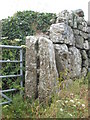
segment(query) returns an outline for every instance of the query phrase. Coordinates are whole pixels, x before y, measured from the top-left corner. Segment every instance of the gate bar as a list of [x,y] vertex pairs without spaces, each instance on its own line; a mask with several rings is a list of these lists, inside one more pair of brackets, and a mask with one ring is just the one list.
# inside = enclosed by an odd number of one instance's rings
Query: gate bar
[[5,48],[16,49],[22,49],[22,47],[20,46],[14,46],[4,45],[0,45],[1,48]]
[[0,90],[0,93],[8,92],[17,90],[15,89],[9,89],[7,90]]
[[6,60],[0,60],[0,63],[21,63],[23,61],[12,60],[14,61]]
[[20,77],[22,75],[18,74],[20,75],[12,75],[0,76],[0,78],[4,78],[15,77]]

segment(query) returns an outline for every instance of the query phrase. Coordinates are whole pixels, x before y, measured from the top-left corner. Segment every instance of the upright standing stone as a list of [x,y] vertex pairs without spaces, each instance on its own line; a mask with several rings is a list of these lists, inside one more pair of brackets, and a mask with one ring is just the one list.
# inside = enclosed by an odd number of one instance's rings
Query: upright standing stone
[[57,81],[58,75],[56,67],[55,57],[54,48],[52,41],[49,40],[49,39],[42,37],[40,37],[39,40],[38,44],[39,46],[39,50],[38,54],[39,53],[40,64],[40,68],[39,83],[38,90],[39,100],[42,101],[43,101],[51,95],[54,91],[55,90],[56,92],[57,88],[56,89],[57,85]]
[[36,80],[37,75],[36,64],[36,50],[35,45],[37,41],[36,37],[32,36],[28,37],[26,39],[26,67],[25,82],[25,91],[27,96],[31,98],[34,97],[35,99],[36,95],[36,83],[37,85]]

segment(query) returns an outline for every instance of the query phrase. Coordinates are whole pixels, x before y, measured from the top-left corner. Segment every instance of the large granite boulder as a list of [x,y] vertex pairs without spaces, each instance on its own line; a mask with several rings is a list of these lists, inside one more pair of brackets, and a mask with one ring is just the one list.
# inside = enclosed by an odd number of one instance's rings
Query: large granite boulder
[[55,50],[56,62],[58,73],[66,71],[68,72],[68,76],[71,78],[73,78],[77,77],[81,75],[81,67],[82,61],[80,51],[75,47],[71,47],[68,49],[67,45],[63,44],[62,45],[60,44],[56,44],[55,46],[54,44]]
[[73,32],[71,28],[71,27],[64,23],[58,23],[56,24],[52,24],[50,28],[50,38],[52,42],[53,40],[53,43],[62,43],[60,44],[64,43],[62,44],[74,45],[75,43]]

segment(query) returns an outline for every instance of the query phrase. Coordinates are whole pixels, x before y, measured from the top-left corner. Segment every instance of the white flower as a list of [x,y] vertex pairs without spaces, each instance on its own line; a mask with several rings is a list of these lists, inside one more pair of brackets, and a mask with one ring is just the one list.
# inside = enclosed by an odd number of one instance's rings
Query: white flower
[[74,100],[70,100],[70,102],[74,103]]
[[80,104],[80,102],[76,102],[79,104]]
[[67,99],[65,102],[66,103],[68,103]]
[[60,107],[60,111],[63,111],[62,107],[61,109]]
[[64,103],[61,104],[64,106]]
[[85,104],[82,104],[82,107],[85,107]]
[[75,107],[76,107],[76,105],[72,105]]
[[57,102],[61,102],[61,100],[57,100],[56,102],[59,103]]
[[71,117],[73,115],[69,113],[68,113]]
[[6,105],[2,108],[7,108],[9,106],[7,105]]
[[75,94],[71,93],[70,95],[73,96]]
[[20,42],[18,41],[22,41],[19,39],[15,39],[15,41]]

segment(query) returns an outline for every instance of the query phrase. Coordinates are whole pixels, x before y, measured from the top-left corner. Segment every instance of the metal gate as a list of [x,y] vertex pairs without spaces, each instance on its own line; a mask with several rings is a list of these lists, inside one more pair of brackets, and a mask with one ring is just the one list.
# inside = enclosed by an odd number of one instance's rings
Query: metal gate
[[[6,78],[17,77],[21,77],[20,86],[23,87],[23,69],[22,71],[23,63],[23,50],[21,46],[12,46],[4,45],[0,45],[0,48],[13,49],[19,49],[20,53],[20,60],[19,61],[15,60],[11,61],[12,60],[7,61],[9,60],[0,60],[0,63],[20,63],[20,74],[14,75],[12,75],[0,76],[0,81],[2,78]],[[6,99],[8,101],[0,103],[0,105],[7,104],[11,102],[13,100],[4,94],[7,92],[16,91],[16,90],[14,87],[13,89],[1,90],[0,91],[0,96]]]

